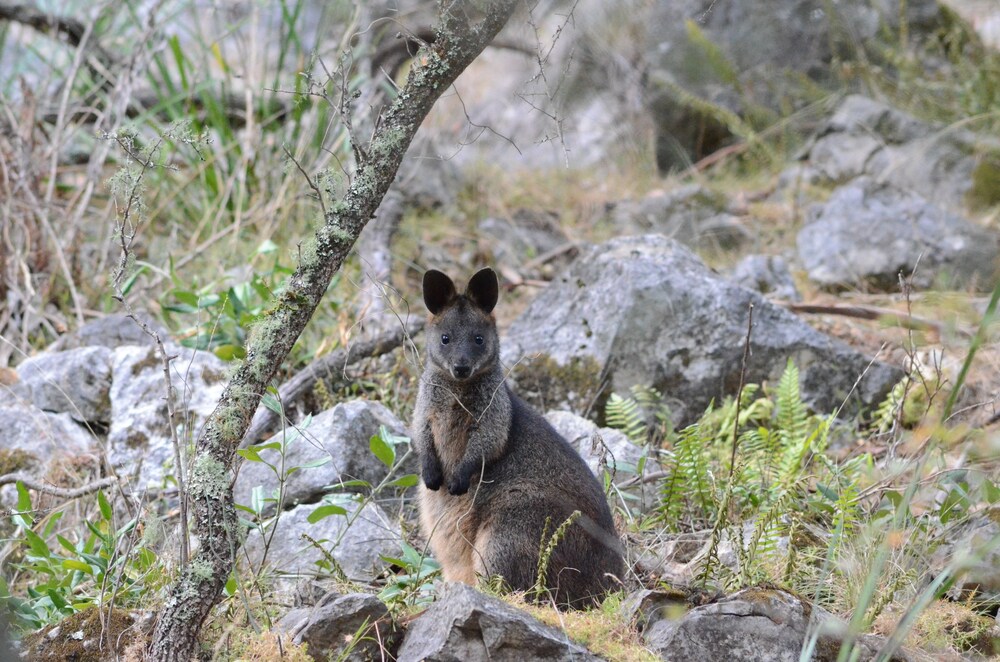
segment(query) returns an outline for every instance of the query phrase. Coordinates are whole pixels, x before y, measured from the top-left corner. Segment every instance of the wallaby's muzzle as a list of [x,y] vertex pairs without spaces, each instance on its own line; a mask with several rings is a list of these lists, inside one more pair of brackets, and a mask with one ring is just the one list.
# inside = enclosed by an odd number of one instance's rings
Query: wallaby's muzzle
[[457,379],[465,379],[470,376],[472,371],[471,367],[462,365],[463,366],[453,366],[452,371],[453,376]]

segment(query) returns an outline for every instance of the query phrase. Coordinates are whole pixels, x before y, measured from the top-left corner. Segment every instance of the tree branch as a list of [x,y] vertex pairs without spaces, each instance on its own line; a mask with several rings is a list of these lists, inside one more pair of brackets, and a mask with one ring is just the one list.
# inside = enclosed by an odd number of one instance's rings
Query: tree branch
[[[421,330],[425,322],[423,318],[417,318],[405,326],[396,326],[373,338],[363,340],[346,347],[334,351],[318,359],[296,374],[279,388],[278,400],[286,407],[302,398],[313,385],[325,375],[338,371],[364,358],[380,356],[391,351],[405,342],[407,338]],[[277,426],[279,415],[273,411],[265,408],[257,411],[251,424],[240,445],[244,447],[263,441],[266,433]]]
[[28,488],[33,489],[39,492],[65,499],[74,499],[110,486],[117,484],[120,479],[115,476],[107,477],[76,488],[60,488],[35,479],[28,474],[20,473],[12,473],[0,476],[0,486],[18,482],[22,483]]
[[332,205],[312,240],[303,244],[300,263],[274,308],[255,327],[248,342],[246,358],[231,379],[196,443],[196,456],[188,482],[196,533],[201,544],[197,554],[176,580],[160,614],[151,649],[152,660],[187,662],[193,657],[200,627],[214,604],[233,567],[236,552],[245,534],[233,504],[231,478],[237,448],[266,388],[314,312],[326,290],[390,186],[411,140],[437,99],[492,40],[513,13],[516,0],[496,0],[488,4],[477,25],[460,13],[465,3],[442,3],[435,44],[418,52],[403,89],[377,126],[367,150],[368,158],[360,165],[343,199]]

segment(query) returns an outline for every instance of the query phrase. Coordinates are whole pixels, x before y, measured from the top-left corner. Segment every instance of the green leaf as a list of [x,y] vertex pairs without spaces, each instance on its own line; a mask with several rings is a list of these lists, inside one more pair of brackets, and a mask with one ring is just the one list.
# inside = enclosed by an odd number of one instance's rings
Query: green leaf
[[24,532],[26,540],[31,550],[35,556],[45,559],[50,558],[51,554],[45,541],[35,533],[29,529],[25,529]]
[[262,486],[256,486],[252,489],[251,496],[251,508],[255,514],[260,514],[263,510],[265,504],[264,487]]
[[195,312],[198,310],[200,297],[194,292],[174,290],[171,294],[182,305],[188,309],[184,312]]
[[374,455],[388,467],[391,467],[395,459],[395,450],[393,446],[385,442],[385,441],[379,433],[370,438],[370,449]]
[[49,598],[53,604],[58,610],[62,611],[68,608],[68,604],[64,598],[57,591],[50,589],[46,592]]
[[254,447],[249,447],[245,449],[237,449],[237,454],[243,458],[248,461],[260,463],[265,462],[259,455],[257,451]]
[[336,505],[328,504],[317,508],[310,513],[307,518],[308,522],[313,524],[327,517],[334,515],[346,515],[348,510]]
[[817,483],[816,487],[821,494],[827,499],[832,502],[837,502],[839,498],[838,493],[825,485],[821,483]]
[[298,470],[316,468],[327,464],[332,461],[332,457],[328,455],[317,459],[303,464],[296,467]]
[[76,546],[69,540],[62,536],[57,534],[56,537],[57,540],[62,547],[71,553],[75,554],[77,551]]
[[984,494],[986,501],[991,504],[997,503],[1000,499],[1000,489],[993,482],[988,479],[985,479],[983,484]]
[[242,359],[246,357],[246,352],[244,348],[240,346],[231,344],[224,344],[217,347],[213,350],[214,354],[221,360],[229,362],[238,359]]
[[23,482],[17,480],[16,487],[18,496],[17,503],[17,509],[18,513],[16,517],[18,525],[25,528],[30,528],[33,524],[33,519],[29,513],[32,511],[32,506],[30,494]]
[[269,393],[266,393],[262,398],[262,404],[269,410],[281,416],[284,414],[283,409],[279,400]]
[[899,508],[903,498],[901,492],[888,490],[883,493],[884,497],[892,503],[894,510]]
[[103,519],[110,522],[112,520],[113,514],[112,507],[103,491],[97,491],[97,499],[100,511]]
[[231,596],[235,595],[237,588],[237,580],[234,573],[231,573],[224,587],[225,592],[227,596]]
[[122,295],[127,296],[133,287],[139,276],[146,271],[146,267],[142,265],[131,274],[124,282],[122,286]]
[[93,576],[93,570],[90,565],[81,561],[74,559],[64,559],[62,562],[62,566],[67,569],[80,571]]
[[387,485],[394,487],[409,488],[419,484],[419,478],[417,474],[409,474],[398,477]]

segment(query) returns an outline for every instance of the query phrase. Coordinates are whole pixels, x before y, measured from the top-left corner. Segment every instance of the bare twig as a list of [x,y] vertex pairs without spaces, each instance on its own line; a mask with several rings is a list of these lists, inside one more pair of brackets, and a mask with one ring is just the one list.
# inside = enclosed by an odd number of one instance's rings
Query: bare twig
[[[929,331],[940,334],[944,331],[944,325],[938,322],[915,316],[909,313],[887,308],[855,304],[813,304],[777,301],[776,303],[795,313],[826,314],[869,320],[885,320],[907,329],[921,331]],[[958,328],[959,333],[968,336],[973,334],[967,330]]]
[[177,430],[177,415],[175,403],[175,392],[170,372],[170,363],[176,357],[168,354],[159,333],[145,320],[138,316],[129,301],[123,288],[123,280],[128,268],[132,254],[131,245],[137,231],[136,225],[143,219],[134,220],[142,204],[141,195],[142,181],[147,171],[154,167],[153,158],[163,141],[162,136],[151,148],[147,157],[141,157],[135,152],[130,140],[120,136],[115,139],[130,157],[139,163],[140,169],[129,189],[126,203],[116,221],[121,253],[118,266],[112,279],[116,299],[124,308],[128,316],[155,342],[160,358],[166,386],[166,403],[168,414],[168,422],[173,448],[177,482],[180,495],[181,543],[180,558],[182,567],[187,565],[189,554],[189,534],[184,465]]
[[21,473],[12,473],[0,476],[0,486],[20,482],[28,488],[63,499],[74,499],[117,484],[120,479],[115,476],[107,477],[76,488],[60,488],[38,480],[27,474]]
[[731,456],[731,461],[729,471],[729,481],[731,482],[734,474],[739,435],[739,418],[747,369],[747,364],[750,353],[750,346],[754,305],[752,301],[748,305],[748,321],[741,363],[740,378],[736,399],[734,426]]

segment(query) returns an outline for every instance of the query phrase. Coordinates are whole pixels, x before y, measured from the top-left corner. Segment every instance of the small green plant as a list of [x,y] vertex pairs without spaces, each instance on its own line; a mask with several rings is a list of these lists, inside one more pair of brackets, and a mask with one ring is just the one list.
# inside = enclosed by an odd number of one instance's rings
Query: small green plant
[[389,580],[377,597],[393,609],[416,605],[426,605],[433,601],[433,583],[441,574],[441,565],[435,560],[402,540],[402,553],[400,557],[381,556],[383,560],[399,569]]
[[[12,518],[15,528],[14,538],[10,540],[14,561],[8,564],[0,581],[0,602],[14,627],[23,631],[34,630],[63,619],[88,607],[114,604],[116,608],[128,608],[142,604],[161,587],[169,576],[152,547],[157,541],[155,519],[146,521],[145,529],[140,532],[138,516],[118,526],[111,503],[101,491],[96,494],[97,511],[93,521],[83,520],[84,528],[67,537],[55,532],[66,511],[60,508],[36,522],[30,494],[20,481],[17,485],[18,501]],[[19,586],[16,597],[10,589]]]
[[539,556],[536,574],[536,580],[534,585],[527,593],[532,599],[539,600],[548,593],[548,570],[552,555],[564,537],[567,531],[582,515],[581,511],[575,510],[556,529],[549,538],[548,534],[551,518],[547,518],[544,526],[540,543]]
[[161,307],[165,321],[171,326],[177,328],[182,345],[195,349],[212,351],[220,358],[227,361],[245,358],[245,345],[250,328],[264,313],[272,298],[281,294],[285,280],[294,270],[281,264],[278,246],[268,239],[258,247],[249,261],[251,265],[256,257],[267,262],[263,271],[254,271],[247,280],[219,288],[212,284],[193,291],[183,286],[178,275],[172,271],[172,277],[175,287],[164,294]]

